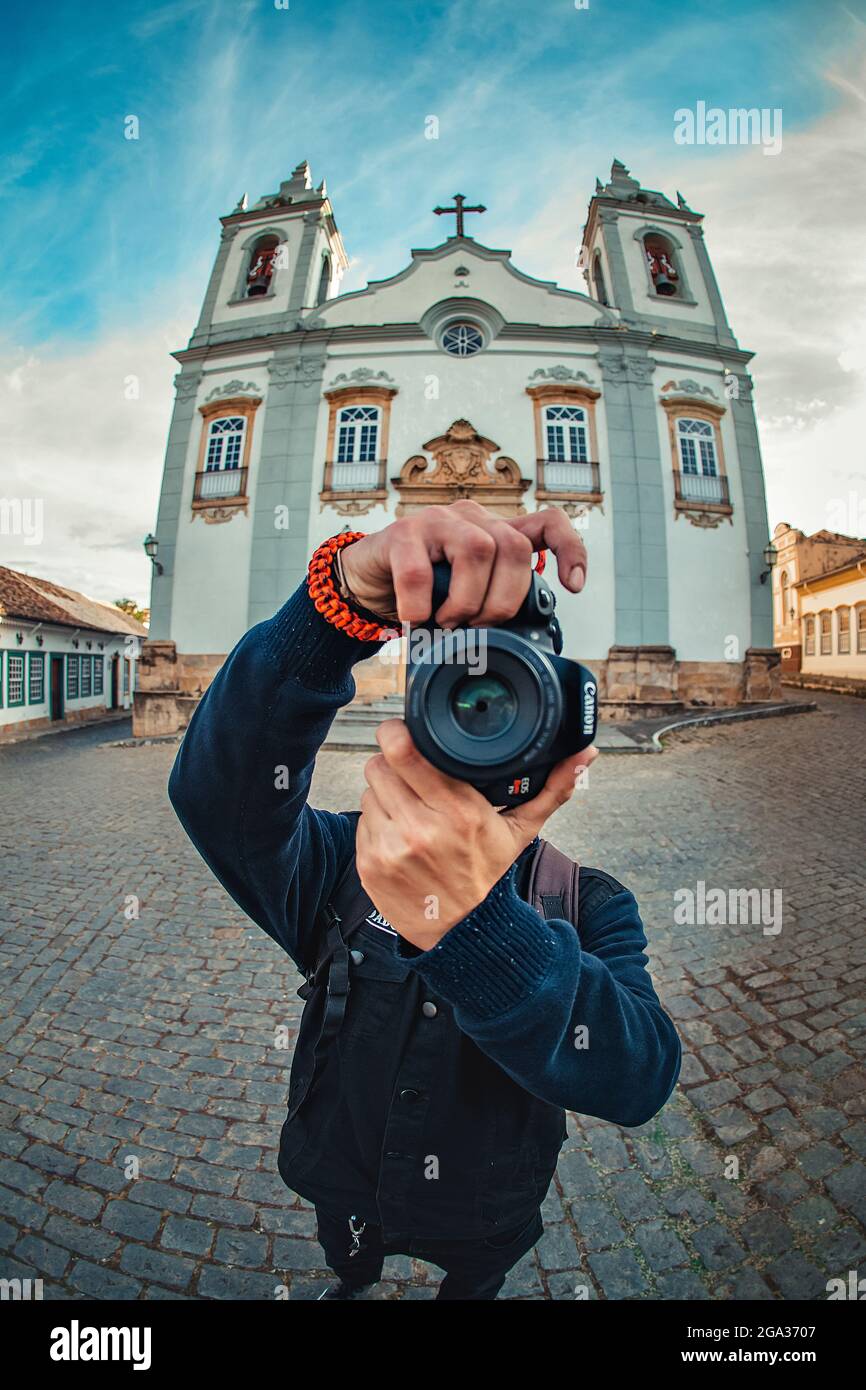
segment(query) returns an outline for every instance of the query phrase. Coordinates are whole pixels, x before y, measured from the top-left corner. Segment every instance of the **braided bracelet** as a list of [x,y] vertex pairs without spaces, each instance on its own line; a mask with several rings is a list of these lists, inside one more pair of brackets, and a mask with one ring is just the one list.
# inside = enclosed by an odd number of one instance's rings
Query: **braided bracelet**
[[381,641],[393,635],[393,628],[367,619],[354,612],[335,590],[333,571],[335,559],[342,548],[364,538],[366,533],[360,532],[344,532],[323,542],[316,550],[311,558],[308,570],[308,592],[316,610],[326,621],[339,629],[346,635],[362,641]]
[[[370,620],[354,612],[335,589],[333,573],[337,556],[344,547],[366,537],[364,532],[343,532],[323,542],[312,555],[308,571],[308,592],[315,608],[326,621],[340,629],[346,635],[362,641],[383,641],[394,635],[393,626]],[[545,567],[546,551],[541,549],[534,569],[541,575]]]

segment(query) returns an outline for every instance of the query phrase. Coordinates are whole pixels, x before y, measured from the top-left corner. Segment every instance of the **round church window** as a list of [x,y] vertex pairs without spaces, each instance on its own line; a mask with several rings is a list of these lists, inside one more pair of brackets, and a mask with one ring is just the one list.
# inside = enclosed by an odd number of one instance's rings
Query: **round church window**
[[484,345],[484,339],[482,333],[473,323],[452,323],[445,330],[442,337],[442,348],[453,356],[466,357],[476,354]]

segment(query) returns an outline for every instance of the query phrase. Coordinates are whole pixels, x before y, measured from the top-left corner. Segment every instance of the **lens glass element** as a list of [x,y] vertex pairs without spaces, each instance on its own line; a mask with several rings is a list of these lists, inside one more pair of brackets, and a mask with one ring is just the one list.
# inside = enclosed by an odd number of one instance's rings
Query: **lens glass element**
[[484,739],[496,737],[506,732],[514,722],[517,714],[517,698],[510,684],[501,677],[491,674],[480,676],[467,676],[456,684],[451,694],[450,705],[452,715],[459,728],[468,736]]

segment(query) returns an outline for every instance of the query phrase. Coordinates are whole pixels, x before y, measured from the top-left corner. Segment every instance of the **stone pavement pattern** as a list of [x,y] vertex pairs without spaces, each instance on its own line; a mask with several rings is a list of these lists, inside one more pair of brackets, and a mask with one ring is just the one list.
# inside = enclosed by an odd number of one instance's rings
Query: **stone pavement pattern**
[[[636,1131],[571,1116],[542,1240],[511,1274],[503,1297],[627,1299],[825,1299],[827,1280],[866,1266],[866,1089],[863,1071],[865,702],[821,694],[819,713],[679,734],[661,757],[605,757],[549,828],[550,837],[580,860],[606,868],[634,889],[643,909],[656,984],[682,1035],[686,1052],[681,1085],[662,1115]],[[183,836],[163,795],[173,747],[111,747],[118,732],[92,729],[0,750],[3,1019],[0,1028],[0,1277],[41,1278],[48,1298],[274,1298],[278,1286],[297,1299],[314,1298],[325,1282],[312,1211],[283,1187],[274,1167],[291,1055],[274,1044],[279,1027],[297,1028],[299,980],[290,962],[226,897]],[[782,889],[785,919],[779,936],[754,925],[675,925],[673,893],[700,881],[709,887]],[[333,752],[321,756],[313,800],[334,809],[358,804],[364,755]],[[393,1259],[375,1298],[432,1298],[438,1271],[407,1259]]]

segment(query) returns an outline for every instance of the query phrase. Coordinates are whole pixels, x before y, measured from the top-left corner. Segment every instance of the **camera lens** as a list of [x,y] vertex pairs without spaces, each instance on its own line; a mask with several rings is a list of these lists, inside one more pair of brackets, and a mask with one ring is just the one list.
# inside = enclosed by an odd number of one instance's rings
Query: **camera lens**
[[514,722],[517,715],[517,699],[511,686],[503,678],[490,674],[482,676],[466,676],[451,691],[450,707],[453,718],[460,729],[466,734],[476,738],[494,738],[506,732]]

